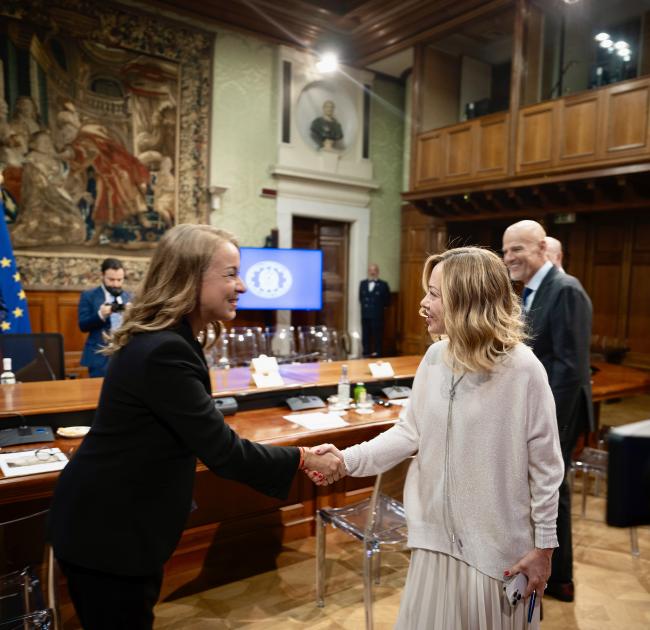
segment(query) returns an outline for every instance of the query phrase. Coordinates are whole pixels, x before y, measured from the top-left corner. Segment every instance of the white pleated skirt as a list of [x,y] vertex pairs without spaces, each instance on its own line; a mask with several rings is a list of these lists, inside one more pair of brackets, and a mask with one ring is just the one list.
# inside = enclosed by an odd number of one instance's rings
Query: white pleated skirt
[[514,608],[509,605],[503,592],[503,582],[487,576],[463,562],[445,554],[422,549],[413,549],[395,630],[540,630],[540,607],[537,601],[531,623],[527,623],[528,599],[520,601]]

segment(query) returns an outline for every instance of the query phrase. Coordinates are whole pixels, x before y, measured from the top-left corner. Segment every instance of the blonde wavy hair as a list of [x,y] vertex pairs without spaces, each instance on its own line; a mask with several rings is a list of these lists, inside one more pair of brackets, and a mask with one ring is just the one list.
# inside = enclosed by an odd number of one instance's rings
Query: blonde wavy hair
[[[183,317],[193,312],[197,305],[203,276],[218,248],[228,242],[238,247],[237,239],[230,232],[208,225],[180,224],[167,231],[160,241],[152,257],[145,278],[138,290],[132,306],[126,310],[122,326],[106,339],[108,345],[101,351],[105,354],[111,354],[128,343],[132,336],[139,333],[159,331],[176,326]],[[218,332],[221,322],[209,322]],[[207,342],[209,334],[203,334],[203,344]]]
[[[511,349],[526,338],[519,300],[512,288],[507,270],[501,258],[491,251],[477,247],[461,247],[431,256],[425,262],[422,279],[423,288],[428,294],[430,274],[436,265],[442,264],[441,295],[446,333],[449,339],[447,360],[454,369],[475,372],[490,371],[503,356],[508,354]],[[426,316],[422,308],[419,314]]]

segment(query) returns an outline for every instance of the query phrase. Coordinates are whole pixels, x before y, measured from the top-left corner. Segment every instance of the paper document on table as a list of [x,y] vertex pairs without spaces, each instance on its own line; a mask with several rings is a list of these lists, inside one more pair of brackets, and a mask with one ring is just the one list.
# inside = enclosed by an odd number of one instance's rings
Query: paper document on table
[[48,472],[57,471],[63,469],[68,462],[68,458],[57,448],[51,448],[47,447],[34,450],[21,451],[17,452],[0,452],[0,469],[5,477],[11,477]]
[[304,427],[310,430],[318,430],[342,427],[349,425],[338,414],[332,413],[314,412],[308,413],[292,414],[284,416],[284,419]]

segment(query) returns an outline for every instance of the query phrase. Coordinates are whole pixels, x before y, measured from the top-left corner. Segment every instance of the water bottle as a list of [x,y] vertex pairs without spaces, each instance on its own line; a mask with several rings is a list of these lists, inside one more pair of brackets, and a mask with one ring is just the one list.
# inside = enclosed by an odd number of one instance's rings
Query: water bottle
[[350,383],[348,375],[348,368],[347,364],[343,364],[341,370],[341,374],[339,379],[337,391],[338,399],[339,403],[348,404],[350,397]]
[[16,384],[16,379],[15,375],[12,370],[12,359],[7,357],[8,358],[3,358],[3,371],[0,375],[0,384]]

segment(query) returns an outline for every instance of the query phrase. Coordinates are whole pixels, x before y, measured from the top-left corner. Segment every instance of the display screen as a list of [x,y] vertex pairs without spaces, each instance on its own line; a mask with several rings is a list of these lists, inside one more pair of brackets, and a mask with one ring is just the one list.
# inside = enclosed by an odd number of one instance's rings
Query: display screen
[[321,250],[253,248],[242,247],[241,251],[241,266],[240,275],[246,285],[247,290],[239,299],[238,309],[257,309],[320,310],[322,306],[322,276],[323,256]]

